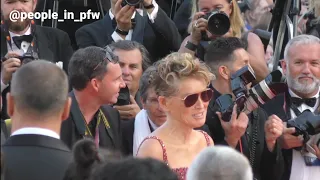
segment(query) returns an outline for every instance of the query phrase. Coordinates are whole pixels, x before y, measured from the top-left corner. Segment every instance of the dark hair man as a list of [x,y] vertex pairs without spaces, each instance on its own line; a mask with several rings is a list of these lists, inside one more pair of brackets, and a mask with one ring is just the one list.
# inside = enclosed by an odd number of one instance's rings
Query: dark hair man
[[94,139],[97,146],[107,147],[106,148],[120,150],[121,144],[120,117],[118,111],[110,106],[111,105],[117,102],[120,89],[125,87],[120,66],[118,62],[118,58],[109,47],[103,48],[91,46],[89,47],[77,50],[70,59],[69,68],[68,67],[70,83],[73,89],[73,91],[69,94],[73,100],[69,117],[62,125],[61,135],[64,142],[70,147],[77,141],[85,137],[89,137]]
[[5,170],[5,179],[11,180],[36,179],[40,179],[53,180],[62,179],[67,168],[71,161],[72,155],[69,149],[60,139],[60,135],[61,122],[65,120],[69,115],[71,100],[68,96],[68,81],[66,73],[54,64],[43,60],[38,60],[29,63],[18,69],[13,76],[11,84],[11,92],[7,94],[8,104],[8,112],[12,121],[12,134],[4,144],[2,148],[4,154]]
[[139,43],[134,41],[125,40],[119,41],[110,45],[110,47],[119,58],[119,63],[122,70],[122,77],[129,91],[127,97],[131,97],[126,101],[130,104],[119,104],[119,101],[114,107],[119,111],[121,119],[133,119],[139,112],[142,107],[140,100],[139,84],[142,74],[151,64],[149,57],[149,54],[145,47]]
[[[267,117],[265,112],[260,108],[247,115],[243,111],[237,116],[236,107],[233,108],[232,119],[228,122],[226,122],[221,119],[221,113],[216,113],[218,110],[217,104],[215,104],[215,100],[221,95],[226,94],[233,94],[231,88],[231,75],[239,70],[243,67],[249,64],[249,56],[245,49],[241,40],[234,37],[228,38],[220,38],[212,42],[208,47],[205,57],[205,62],[212,70],[216,77],[216,79],[212,82],[211,87],[214,91],[214,99],[212,99],[208,107],[206,123],[209,127],[213,139],[216,144],[226,144],[237,149],[249,158],[254,174],[255,178],[260,179],[275,179],[279,178],[279,172],[281,173],[281,169],[276,167],[281,167],[281,162],[280,160],[281,152],[276,143],[277,138],[281,135],[283,126],[280,120]],[[273,128],[279,129],[278,133],[273,132]],[[271,127],[266,128],[265,122],[269,125],[271,122]],[[270,141],[266,141],[266,137],[271,137]],[[274,169],[279,171],[274,173]]]
[[37,58],[47,60],[56,63],[66,71],[68,66],[68,61],[73,52],[68,35],[64,32],[57,29],[35,25],[33,20],[29,19],[11,21],[9,16],[12,12],[16,11],[20,13],[31,13],[35,11],[38,0],[1,0],[1,17],[3,21],[1,23],[1,58],[2,62],[1,71],[1,90],[3,102],[2,116],[7,118],[6,101],[5,95],[10,89],[9,85],[11,80],[12,74],[23,64],[27,62],[27,60],[22,60],[21,56],[29,55],[37,59]]
[[[304,111],[308,110],[316,114],[320,114],[320,55],[320,39],[312,35],[299,35],[290,40],[286,46],[284,54],[284,59],[281,64],[286,77],[288,88],[287,92],[279,95],[264,105],[264,108],[270,116],[271,115],[276,116],[284,122],[286,122],[298,116]],[[307,143],[311,148],[307,148],[303,143],[301,136],[293,136],[297,129],[285,127],[281,141],[281,146],[283,149],[283,154],[285,161],[285,172],[282,180],[296,180],[301,179],[316,180],[320,175],[319,167],[320,161],[320,147],[318,143],[320,134],[313,136]],[[309,149],[313,149],[315,153],[314,153]]]
[[173,51],[177,51],[179,49],[181,42],[181,37],[174,23],[158,5],[155,0],[143,0],[142,2],[143,10],[129,5],[122,6],[123,0],[111,0],[111,8],[103,18],[91,24],[83,26],[83,27],[76,31],[76,38],[79,48],[81,48],[94,45],[95,46],[103,47],[119,40],[129,40],[136,41],[144,45],[150,53],[152,61],[156,61]]

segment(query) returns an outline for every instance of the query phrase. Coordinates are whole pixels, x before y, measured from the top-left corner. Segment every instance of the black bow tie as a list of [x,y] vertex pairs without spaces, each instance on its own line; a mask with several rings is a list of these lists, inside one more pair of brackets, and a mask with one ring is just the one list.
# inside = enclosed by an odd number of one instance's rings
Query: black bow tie
[[25,41],[29,43],[31,43],[31,42],[33,38],[33,36],[31,35],[21,35],[23,36],[18,36],[12,37],[13,40],[16,45],[20,50],[21,48],[21,44],[24,40]]
[[302,105],[303,103],[311,107],[314,107],[316,104],[317,99],[315,98],[307,98],[303,99],[295,97],[291,97],[292,104],[296,105],[298,107]]
[[[116,19],[114,17],[112,20],[112,27],[115,29],[117,25]],[[134,29],[136,24],[135,19],[131,19],[132,27],[132,29]]]

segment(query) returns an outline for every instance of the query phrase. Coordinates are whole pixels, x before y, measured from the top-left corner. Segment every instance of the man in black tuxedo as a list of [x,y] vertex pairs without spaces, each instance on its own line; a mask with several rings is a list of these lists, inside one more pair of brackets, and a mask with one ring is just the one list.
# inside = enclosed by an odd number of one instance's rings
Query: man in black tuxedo
[[281,136],[283,127],[282,121],[271,117],[269,118],[262,108],[258,108],[247,115],[243,112],[237,113],[236,107],[233,108],[231,119],[223,119],[220,113],[215,113],[219,111],[216,99],[220,96],[226,94],[233,94],[231,87],[231,76],[245,66],[250,66],[248,53],[244,49],[244,43],[239,39],[235,37],[230,37],[228,38],[219,38],[209,44],[205,57],[205,62],[211,69],[216,76],[216,78],[210,85],[214,92],[214,97],[209,103],[206,121],[212,135],[213,140],[215,144],[219,144],[228,145],[240,151],[249,159],[255,178],[261,180],[280,179],[279,174],[281,174],[283,166],[281,160],[282,156],[280,148],[277,142],[277,138]]
[[71,148],[75,142],[85,137],[89,137],[94,139],[97,146],[99,146],[113,150],[121,150],[121,140],[120,117],[119,112],[109,105],[116,103],[119,95],[120,88],[124,88],[125,84],[122,78],[122,73],[121,68],[118,62],[118,58],[109,47],[104,49],[99,47],[91,46],[89,47],[77,50],[70,59],[69,68],[68,68],[70,83],[73,89],[73,91],[69,94],[72,99],[71,109],[69,118],[63,122],[61,132],[61,139]]
[[123,7],[121,5],[122,0],[112,0],[111,8],[107,14],[105,15],[103,19],[82,27],[76,33],[76,38],[79,48],[87,47],[91,45],[103,47],[109,44],[113,41],[126,40],[131,40],[136,41],[144,45],[149,52],[153,61],[156,61],[173,51],[177,51],[179,49],[181,42],[181,37],[174,23],[158,5],[154,0],[144,0],[142,4],[143,4],[145,10],[137,9],[133,6],[127,5]]
[[61,122],[67,118],[70,110],[71,100],[68,96],[68,79],[66,73],[54,64],[47,62],[49,61],[39,60],[28,63],[17,70],[13,76],[10,93],[8,93],[8,112],[12,121],[12,133],[2,147],[4,155],[5,168],[4,172],[6,180],[22,180],[26,179],[39,180],[55,180],[62,179],[72,158],[70,150],[60,139],[59,135],[61,126]]
[[[287,92],[277,96],[263,106],[269,115],[273,114],[279,117],[284,122],[299,116],[303,111],[308,110],[316,114],[320,114],[320,110],[319,108],[320,102],[319,98],[320,90],[320,39],[311,35],[301,35],[296,37],[295,37],[289,41],[285,49],[284,59],[281,63],[283,70],[286,75],[287,83],[289,88]],[[304,147],[301,137],[291,135],[295,133],[295,128],[285,128],[281,141],[285,163],[285,172],[282,180],[308,179],[309,180],[318,179],[320,176],[319,166],[306,166],[307,162],[305,159],[313,160],[315,161],[317,157],[302,151],[305,153],[300,153],[301,147]],[[320,147],[315,145],[312,147],[319,151]],[[311,157],[310,159],[305,156]]]
[[38,0],[13,0],[9,1],[1,0],[1,14],[3,20],[1,26],[1,57],[2,61],[1,72],[1,90],[3,101],[2,117],[8,118],[6,111],[6,100],[5,95],[10,89],[9,85],[10,83],[12,74],[23,64],[27,62],[26,59],[22,61],[20,57],[26,54],[30,55],[37,59],[37,58],[47,60],[57,64],[67,72],[68,61],[73,52],[68,35],[64,32],[60,30],[47,27],[42,27],[34,24],[34,21],[30,19],[26,19],[22,21],[18,20],[15,22],[10,21],[9,14],[14,10],[27,13],[34,12]]

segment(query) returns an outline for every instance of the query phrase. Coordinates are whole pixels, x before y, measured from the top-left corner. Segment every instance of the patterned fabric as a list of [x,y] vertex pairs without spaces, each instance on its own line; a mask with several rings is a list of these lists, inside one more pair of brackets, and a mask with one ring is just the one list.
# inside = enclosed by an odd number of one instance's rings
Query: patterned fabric
[[[162,148],[163,152],[163,161],[169,166],[168,162],[168,158],[166,150],[166,146],[164,145],[163,141],[156,136],[149,136],[145,138],[140,145],[146,140],[149,139],[156,139],[160,144]],[[179,180],[186,180],[186,176],[188,168],[189,167],[182,167],[180,168],[175,168],[171,169],[178,175]],[[206,140],[207,144],[207,146],[210,146],[210,140],[209,136],[206,132],[202,131],[198,131],[202,133],[203,133],[204,136]]]

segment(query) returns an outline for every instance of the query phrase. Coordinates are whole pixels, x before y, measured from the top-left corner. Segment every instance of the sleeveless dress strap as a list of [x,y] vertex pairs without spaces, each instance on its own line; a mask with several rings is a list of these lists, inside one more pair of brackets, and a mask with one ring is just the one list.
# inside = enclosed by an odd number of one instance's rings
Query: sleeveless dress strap
[[163,160],[169,167],[168,163],[168,159],[165,145],[164,145],[163,141],[156,136],[149,136],[145,138],[141,143],[139,147],[137,152],[139,152],[139,150],[144,141],[146,141],[148,139],[153,139],[157,140],[160,144],[163,152]]
[[206,140],[207,146],[210,146],[211,145],[209,135],[205,132],[201,130],[199,130],[204,136]]

